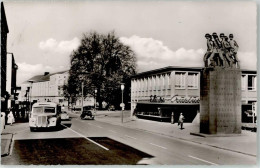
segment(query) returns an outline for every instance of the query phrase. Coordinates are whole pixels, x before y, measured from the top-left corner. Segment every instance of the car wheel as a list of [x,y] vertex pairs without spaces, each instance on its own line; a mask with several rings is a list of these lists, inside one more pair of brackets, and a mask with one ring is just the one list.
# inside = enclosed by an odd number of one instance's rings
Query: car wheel
[[30,131],[33,132],[36,130],[32,127],[30,127]]

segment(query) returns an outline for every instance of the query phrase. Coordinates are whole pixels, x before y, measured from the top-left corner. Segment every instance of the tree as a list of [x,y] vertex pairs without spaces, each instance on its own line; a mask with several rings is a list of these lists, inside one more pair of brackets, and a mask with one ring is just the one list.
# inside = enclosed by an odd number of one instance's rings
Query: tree
[[94,96],[94,90],[97,89],[97,96],[96,94],[97,101],[101,107],[103,101],[107,102],[107,103],[119,106],[121,98],[121,94],[120,85],[122,82],[126,84],[125,95],[124,100],[129,101],[130,87],[130,77],[136,73],[136,60],[135,53],[127,46],[120,42],[119,38],[115,36],[115,32],[111,32],[106,35],[99,34],[96,32],[92,32],[90,33],[84,34],[80,45],[77,50],[72,52],[71,56],[71,68],[70,66],[68,85],[64,89],[64,94],[79,97],[81,94],[81,84],[83,81],[84,87],[84,97],[90,95]]

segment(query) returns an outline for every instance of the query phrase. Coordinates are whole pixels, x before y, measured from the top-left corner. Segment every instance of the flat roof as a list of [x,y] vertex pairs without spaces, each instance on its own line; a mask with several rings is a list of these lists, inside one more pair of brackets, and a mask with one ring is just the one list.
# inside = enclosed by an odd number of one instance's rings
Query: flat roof
[[[148,71],[145,71],[132,76],[130,77],[133,78],[137,78],[145,76],[149,76],[150,75],[164,73],[172,71],[196,71],[200,72],[205,67],[188,67],[172,66],[169,66],[161,68]],[[255,70],[251,70],[241,69],[242,73],[253,74],[257,74],[257,71]]]
[[169,72],[174,70],[179,71],[201,71],[202,69],[202,67],[185,67],[171,66],[167,66],[167,67],[156,69],[148,71],[142,72],[132,76],[131,78],[133,78],[145,76],[155,74],[168,72],[169,70]]

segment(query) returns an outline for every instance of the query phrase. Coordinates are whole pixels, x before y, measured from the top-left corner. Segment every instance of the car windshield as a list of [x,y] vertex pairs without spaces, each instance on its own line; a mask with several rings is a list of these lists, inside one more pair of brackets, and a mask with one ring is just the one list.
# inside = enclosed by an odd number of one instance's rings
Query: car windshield
[[36,114],[51,113],[55,113],[55,107],[34,107],[33,109],[33,113]]

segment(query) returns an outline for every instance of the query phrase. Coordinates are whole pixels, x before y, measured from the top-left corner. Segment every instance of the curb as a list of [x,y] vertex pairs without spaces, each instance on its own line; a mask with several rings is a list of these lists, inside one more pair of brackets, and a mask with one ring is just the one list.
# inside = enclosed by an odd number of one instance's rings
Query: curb
[[[257,157],[257,155],[243,152],[235,150],[222,147],[216,146],[217,145],[212,145],[207,143],[203,143],[192,140],[186,139],[187,138],[178,137],[170,135],[164,134],[165,133],[160,133],[148,130],[141,129],[139,128],[135,128],[128,126],[127,126],[120,124],[109,122],[99,120],[100,122],[104,122],[109,124],[122,126],[125,127],[137,130],[139,130],[155,134],[163,135],[164,136],[173,138],[181,140],[186,140],[184,141],[192,142],[198,144],[204,145],[216,148],[229,151],[243,154],[255,157]],[[204,138],[206,138],[205,136]]]
[[13,135],[14,134],[10,133],[11,135],[11,139],[6,139],[7,141],[4,151],[4,153],[0,156],[3,157],[8,156],[10,154],[10,150],[13,139]]

